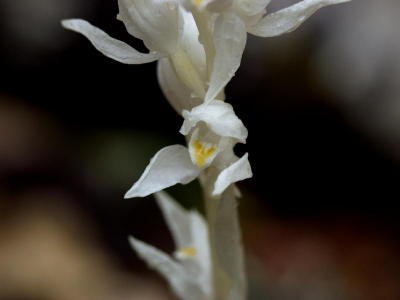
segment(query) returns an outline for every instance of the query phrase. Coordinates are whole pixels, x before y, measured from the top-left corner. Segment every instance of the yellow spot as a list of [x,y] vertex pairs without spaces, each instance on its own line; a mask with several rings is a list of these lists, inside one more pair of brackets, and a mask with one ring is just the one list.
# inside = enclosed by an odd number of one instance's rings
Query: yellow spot
[[213,145],[207,145],[198,140],[196,140],[192,145],[194,149],[195,159],[196,163],[198,167],[203,167],[211,156],[214,154],[217,149],[217,147]]
[[194,0],[195,5],[200,6],[204,1],[205,0]]
[[185,248],[179,249],[176,253],[177,257],[181,258],[194,257],[197,255],[197,249],[193,247],[187,247]]

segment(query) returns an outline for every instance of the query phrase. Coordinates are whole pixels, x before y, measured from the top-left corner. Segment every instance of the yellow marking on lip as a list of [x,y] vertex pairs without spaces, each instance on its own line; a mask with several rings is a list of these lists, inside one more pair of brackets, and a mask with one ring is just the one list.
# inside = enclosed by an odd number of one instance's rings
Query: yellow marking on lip
[[205,0],[194,0],[195,5],[200,6],[204,1]]
[[192,145],[194,149],[195,155],[196,165],[199,167],[203,167],[211,156],[214,154],[217,149],[217,147],[213,145],[206,145],[197,139]]
[[181,257],[195,257],[197,254],[197,249],[193,247],[187,247],[185,248],[180,249],[177,251],[177,255]]

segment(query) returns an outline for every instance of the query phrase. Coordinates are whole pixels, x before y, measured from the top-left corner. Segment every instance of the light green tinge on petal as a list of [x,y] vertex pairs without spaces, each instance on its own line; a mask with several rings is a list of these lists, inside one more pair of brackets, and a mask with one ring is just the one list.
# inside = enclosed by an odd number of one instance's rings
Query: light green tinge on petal
[[349,0],[304,0],[300,2],[279,11],[267,15],[256,24],[248,28],[249,33],[263,37],[269,37],[278,36],[293,31],[319,9],[326,6],[348,2]]
[[111,37],[103,31],[84,20],[80,19],[70,19],[68,20],[63,20],[62,24],[65,28],[82,34],[91,42],[96,49],[106,56],[122,63],[129,64],[141,64],[151,62],[159,59],[162,55],[159,53],[153,52],[148,54],[139,52],[127,44]]
[[173,108],[181,115],[183,110],[190,110],[197,105],[202,104],[202,99],[195,97],[191,91],[179,80],[176,74],[174,69],[172,67],[168,58],[163,58],[158,61],[157,70],[157,77],[162,91],[164,95],[167,99]]

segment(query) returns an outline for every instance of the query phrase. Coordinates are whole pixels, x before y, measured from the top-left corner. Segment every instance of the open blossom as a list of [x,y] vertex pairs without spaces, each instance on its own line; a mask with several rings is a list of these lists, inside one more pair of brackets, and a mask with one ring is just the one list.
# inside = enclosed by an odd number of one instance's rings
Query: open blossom
[[169,195],[164,192],[160,192],[155,195],[156,199],[174,239],[176,250],[173,257],[147,244],[132,237],[129,238],[131,244],[135,251],[153,268],[166,278],[169,282],[172,288],[178,297],[183,300],[196,300],[213,299],[213,294],[212,283],[213,279],[212,274],[211,255],[209,245],[208,230],[206,222],[200,214],[195,211],[187,211],[177,204]]
[[125,198],[138,197],[143,197],[178,183],[185,184],[195,179],[207,168],[213,167],[218,174],[212,188],[212,192],[214,196],[222,194],[229,185],[252,176],[247,153],[240,160],[233,152],[234,145],[239,142],[245,143],[247,136],[247,130],[236,115],[230,105],[220,100],[214,100],[210,103],[197,106],[190,111],[184,111],[183,115],[185,119],[180,132],[185,135],[189,135],[188,148],[180,145],[174,145],[163,148],[153,157],[141,177],[126,194]]

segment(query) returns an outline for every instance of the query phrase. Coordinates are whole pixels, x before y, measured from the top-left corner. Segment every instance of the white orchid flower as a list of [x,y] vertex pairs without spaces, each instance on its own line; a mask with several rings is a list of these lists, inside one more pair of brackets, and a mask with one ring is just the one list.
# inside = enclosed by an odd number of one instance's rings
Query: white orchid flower
[[114,39],[104,32],[86,21],[79,19],[71,19],[62,21],[62,25],[66,28],[82,34],[104,55],[123,63],[130,64],[140,64],[154,61],[175,51],[181,34],[180,11],[178,2],[174,0],[167,0],[163,1],[157,0],[118,0],[120,13],[117,18],[123,21],[128,32],[132,35],[142,40],[151,53],[141,53],[124,42]]
[[[119,0],[119,14],[117,18],[123,22],[128,32],[135,37],[141,39],[150,51],[149,53],[141,53],[129,45],[119,40],[113,38],[100,29],[81,19],[71,19],[62,21],[62,25],[67,29],[83,34],[101,53],[108,57],[125,64],[141,64],[159,60],[158,77],[163,91],[174,108],[180,113],[185,109],[189,109],[201,103],[207,88],[206,84],[208,80],[205,75],[206,65],[203,47],[198,40],[198,30],[191,14],[184,10],[177,0]],[[189,94],[185,101],[181,100],[185,94],[180,92],[186,90]]]
[[176,249],[173,257],[147,244],[132,237],[128,238],[133,248],[142,259],[146,261],[149,266],[159,272],[168,282],[178,297],[183,300],[204,300],[213,299],[213,278],[209,238],[207,224],[201,215],[194,211],[187,211],[175,202],[169,195],[164,192],[154,194],[168,226],[172,234]]
[[212,187],[214,196],[221,195],[232,183],[251,177],[252,173],[247,154],[239,159],[233,154],[233,148],[236,143],[246,143],[247,130],[234,112],[231,105],[219,100],[214,100],[207,104],[203,104],[183,113],[185,119],[180,132],[185,135],[190,136],[188,148],[180,145],[167,146],[156,153],[140,178],[126,194],[124,198],[143,197],[179,183],[186,184],[198,177],[202,171],[212,166],[217,170],[218,176]]

